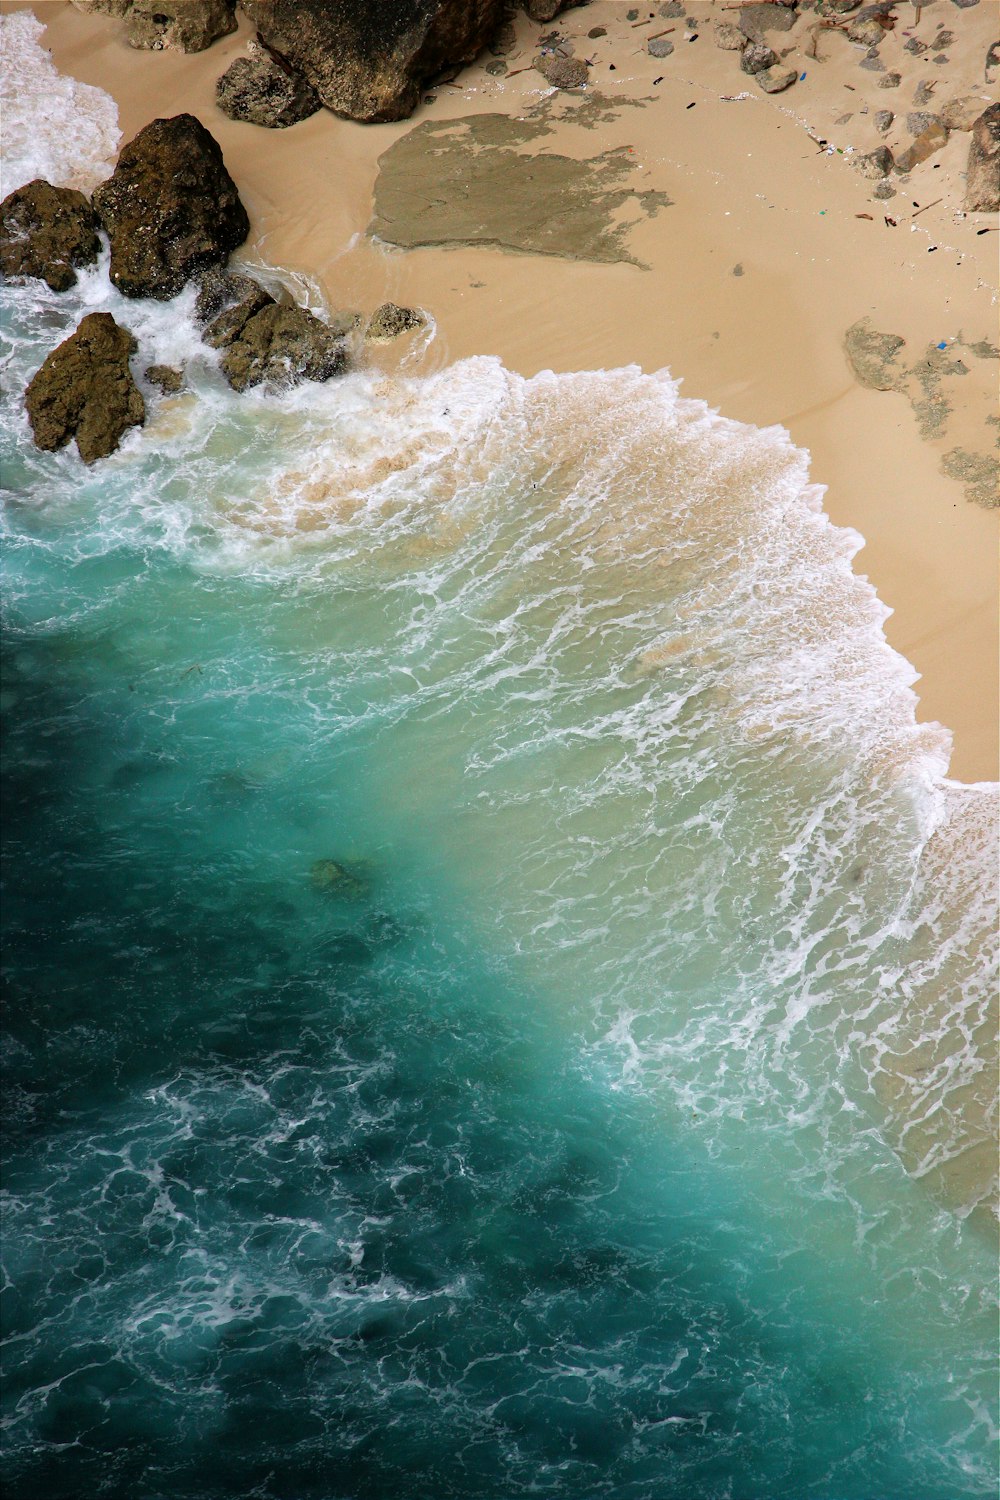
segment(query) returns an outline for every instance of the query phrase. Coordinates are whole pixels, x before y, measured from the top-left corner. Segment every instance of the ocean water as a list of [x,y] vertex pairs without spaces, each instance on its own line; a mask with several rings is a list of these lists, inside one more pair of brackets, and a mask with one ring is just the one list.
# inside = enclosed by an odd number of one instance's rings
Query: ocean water
[[[914,724],[913,672],[884,642],[884,606],[851,566],[861,538],[832,527],[787,435],[731,423],[638,368],[522,378],[483,358],[420,377],[359,371],[330,385],[234,397],[192,324],[190,292],[168,305],[128,303],[109,287],[105,261],[62,297],[39,285],[3,288],[4,1312],[3,1472],[9,1497],[310,1500],[964,1500],[996,1493],[993,1171],[996,787],[949,782],[947,731]],[[141,341],[135,364],[185,362],[191,392],[149,402],[149,424],[94,468],[33,449],[20,395],[46,353],[95,308],[111,310]],[[64,181],[106,176],[117,143],[110,101],[69,96],[40,51],[38,24],[13,16],[3,23],[10,104],[60,128],[22,132],[4,192],[55,161]]]

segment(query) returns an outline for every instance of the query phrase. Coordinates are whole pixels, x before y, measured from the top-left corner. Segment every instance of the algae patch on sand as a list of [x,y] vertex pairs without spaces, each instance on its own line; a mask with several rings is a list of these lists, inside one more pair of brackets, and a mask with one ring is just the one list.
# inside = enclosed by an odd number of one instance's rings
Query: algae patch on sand
[[[628,252],[628,230],[642,215],[651,215],[670,202],[664,193],[637,190],[628,184],[634,166],[626,149],[613,150],[582,160],[554,153],[523,150],[551,128],[541,121],[516,120],[507,116],[488,115],[421,124],[406,134],[381,156],[375,191],[375,211],[369,231],[374,238],[405,248],[438,245],[483,245],[510,251],[598,262],[640,262]],[[627,203],[636,210],[631,219],[621,217]]]

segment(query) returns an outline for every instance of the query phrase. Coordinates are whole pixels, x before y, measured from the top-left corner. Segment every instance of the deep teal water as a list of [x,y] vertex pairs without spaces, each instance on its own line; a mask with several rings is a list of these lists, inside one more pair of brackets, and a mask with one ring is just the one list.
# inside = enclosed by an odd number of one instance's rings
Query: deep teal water
[[[197,343],[184,299],[164,310],[121,303],[98,270],[65,298],[23,288],[4,291],[3,898],[3,1472],[9,1497],[312,1500],[968,1500],[996,1493],[993,1256],[978,1155],[992,1136],[994,790],[946,783],[947,736],[914,726],[909,670],[884,645],[879,601],[850,571],[857,540],[831,529],[786,438],[722,422],[638,370],[521,380],[484,360],[410,380],[361,375],[294,394],[232,398]],[[31,449],[19,394],[44,354],[90,306],[108,306],[141,336],[137,369],[154,358],[189,358],[194,397],[151,406],[149,427],[95,469]]]

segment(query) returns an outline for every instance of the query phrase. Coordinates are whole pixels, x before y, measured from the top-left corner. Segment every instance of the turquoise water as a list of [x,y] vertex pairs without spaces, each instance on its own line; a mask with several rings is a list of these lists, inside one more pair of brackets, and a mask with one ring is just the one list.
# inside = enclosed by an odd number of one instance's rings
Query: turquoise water
[[[884,644],[881,604],[850,567],[859,539],[831,527],[787,437],[727,423],[638,370],[520,379],[488,359],[409,379],[365,374],[283,395],[231,396],[195,335],[187,298],[163,309],[121,302],[100,267],[63,298],[37,287],[4,291],[4,451],[4,1468],[7,1495],[268,1500],[557,1500],[962,1500],[996,1493],[993,1250],[987,1206],[992,1157],[995,789],[947,782],[947,734],[914,725],[911,672]],[[187,358],[194,395],[150,406],[150,425],[94,469],[31,448],[19,394],[46,352],[93,306],[108,307],[141,337],[137,363]]]

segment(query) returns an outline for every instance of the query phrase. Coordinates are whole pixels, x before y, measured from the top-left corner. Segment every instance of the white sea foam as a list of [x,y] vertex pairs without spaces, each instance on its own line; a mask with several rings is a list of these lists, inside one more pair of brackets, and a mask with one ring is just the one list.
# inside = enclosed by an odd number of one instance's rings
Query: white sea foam
[[39,176],[55,185],[72,187],[88,192],[111,174],[120,141],[117,107],[108,93],[58,73],[41,42],[46,27],[29,13],[0,16],[0,109],[3,121],[3,145],[0,181],[3,196]]

